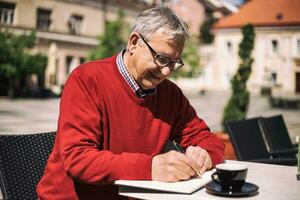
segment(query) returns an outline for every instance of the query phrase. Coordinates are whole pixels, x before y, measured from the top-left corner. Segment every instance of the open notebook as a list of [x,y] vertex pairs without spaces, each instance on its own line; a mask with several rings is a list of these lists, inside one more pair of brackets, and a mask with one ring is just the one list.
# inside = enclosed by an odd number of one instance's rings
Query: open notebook
[[192,179],[186,181],[172,182],[173,183],[166,182],[152,181],[132,180],[119,180],[115,181],[115,185],[126,186],[135,187],[147,189],[151,189],[169,192],[184,193],[188,193],[186,194],[192,193],[200,188],[204,186],[212,180],[210,175],[215,171],[213,170],[204,173],[202,177],[196,177]]

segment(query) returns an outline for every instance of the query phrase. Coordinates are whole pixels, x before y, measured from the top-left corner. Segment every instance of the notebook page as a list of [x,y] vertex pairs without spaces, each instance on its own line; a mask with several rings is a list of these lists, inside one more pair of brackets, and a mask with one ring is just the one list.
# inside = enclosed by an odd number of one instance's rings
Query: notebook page
[[186,193],[188,194],[193,192],[204,186],[212,180],[210,175],[216,170],[212,170],[210,171],[206,171],[200,179],[200,177],[196,177],[186,181],[172,182],[173,183],[167,182],[153,181],[133,180],[119,180],[115,181],[116,186],[117,185],[124,186],[137,187],[147,189],[151,189],[170,192],[182,193]]

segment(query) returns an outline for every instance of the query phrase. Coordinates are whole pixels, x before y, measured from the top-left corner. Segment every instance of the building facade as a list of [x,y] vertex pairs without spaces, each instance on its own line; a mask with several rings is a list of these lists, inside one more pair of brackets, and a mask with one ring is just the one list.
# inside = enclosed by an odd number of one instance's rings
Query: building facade
[[104,30],[105,21],[110,20],[115,18],[119,9],[123,9],[127,22],[132,22],[141,10],[151,7],[153,3],[148,3],[141,0],[74,0],[0,0],[0,20],[1,30],[8,29],[17,34],[27,33],[35,29],[38,40],[35,51],[41,52],[48,56],[48,63],[45,75],[45,86],[58,94],[60,93],[65,81],[69,74],[75,67],[84,62],[89,52],[95,48],[98,44],[98,37]]
[[201,26],[205,20],[210,14],[214,16],[216,18],[221,18],[233,12],[237,12],[238,8],[235,6],[227,3],[221,0],[168,0],[170,1],[165,1],[165,4],[169,7],[177,14],[183,18],[187,23],[189,26],[189,30],[191,35],[196,37],[198,38],[199,37],[200,29]]
[[59,94],[68,76],[73,69],[81,63],[85,62],[87,56],[98,44],[98,36],[104,31],[105,21],[115,19],[120,8],[125,12],[125,20],[128,24],[132,24],[137,15],[143,10],[159,4],[165,4],[186,21],[189,25],[191,34],[197,38],[199,37],[199,31],[202,24],[208,14],[212,14],[216,17],[221,17],[237,11],[236,7],[225,3],[219,0],[116,0],[19,0],[0,0],[0,25],[2,30],[7,28],[17,34],[20,34],[36,30],[38,41],[37,45],[34,51],[41,52],[48,56],[48,62],[45,74],[45,87]]
[[238,47],[242,37],[240,30],[243,25],[250,23],[255,27],[256,38],[255,39],[255,46],[252,54],[254,61],[250,78],[247,84],[249,89],[254,92],[259,92],[266,88],[271,88],[275,92],[279,92],[285,95],[292,95],[300,93],[300,5],[300,1],[294,0],[252,0],[245,4],[238,13],[234,14],[219,21],[214,28],[215,35],[214,50],[214,56],[210,68],[212,76],[210,81],[206,86],[215,89],[228,89],[230,86],[230,79],[235,73],[239,64]]

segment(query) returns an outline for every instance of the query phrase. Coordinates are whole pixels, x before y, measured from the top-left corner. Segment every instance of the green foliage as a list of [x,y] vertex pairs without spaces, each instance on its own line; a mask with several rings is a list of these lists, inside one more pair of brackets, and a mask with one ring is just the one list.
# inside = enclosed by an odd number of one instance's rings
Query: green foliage
[[25,74],[36,74],[40,76],[43,76],[45,71],[45,69],[47,62],[47,57],[39,53],[35,55],[25,55],[24,58],[24,66],[31,66],[29,67],[25,67],[24,70]]
[[106,22],[105,27],[104,33],[99,36],[99,44],[95,50],[91,52],[88,58],[88,60],[93,60],[100,59],[112,56],[113,55],[124,48],[125,44],[124,37],[124,33],[127,26],[126,22],[124,20],[124,14],[122,10],[118,11],[118,16],[116,20]]
[[213,25],[217,20],[212,14],[208,14],[205,20],[201,26],[200,29],[200,38],[201,42],[205,43],[206,44],[210,44],[212,43],[214,39],[214,35],[211,33],[211,29]]
[[8,80],[10,83],[2,83],[6,85],[7,94],[8,94],[12,97],[21,95],[25,95],[21,92],[26,90],[27,84],[23,84],[28,76],[32,74],[36,74],[39,76],[43,76],[47,62],[47,58],[41,54],[32,55],[27,52],[34,47],[36,39],[35,32],[32,32],[28,35],[15,35],[8,31],[0,32],[0,78],[4,80]]
[[246,118],[249,102],[249,92],[246,84],[249,77],[251,73],[251,67],[254,60],[251,56],[251,53],[254,47],[255,34],[253,26],[250,24],[243,26],[242,29],[243,38],[239,46],[239,50],[240,62],[239,67],[236,73],[231,80],[232,95],[227,104],[224,110],[224,112],[222,121],[223,127],[226,122],[230,121],[241,120]]
[[172,74],[172,78],[176,79],[180,77],[184,77],[189,78],[195,77],[200,74],[200,59],[198,51],[198,46],[196,41],[192,38],[188,40],[187,39],[186,43],[182,56],[183,61],[185,64],[182,68]]

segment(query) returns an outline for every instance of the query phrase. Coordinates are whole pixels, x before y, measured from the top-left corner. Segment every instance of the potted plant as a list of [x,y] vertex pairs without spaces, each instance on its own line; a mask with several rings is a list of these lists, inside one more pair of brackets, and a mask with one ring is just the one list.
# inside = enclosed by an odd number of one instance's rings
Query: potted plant
[[215,135],[223,142],[225,146],[224,159],[229,160],[234,160],[236,159],[236,155],[229,136],[227,133],[221,131],[219,132],[214,132]]

